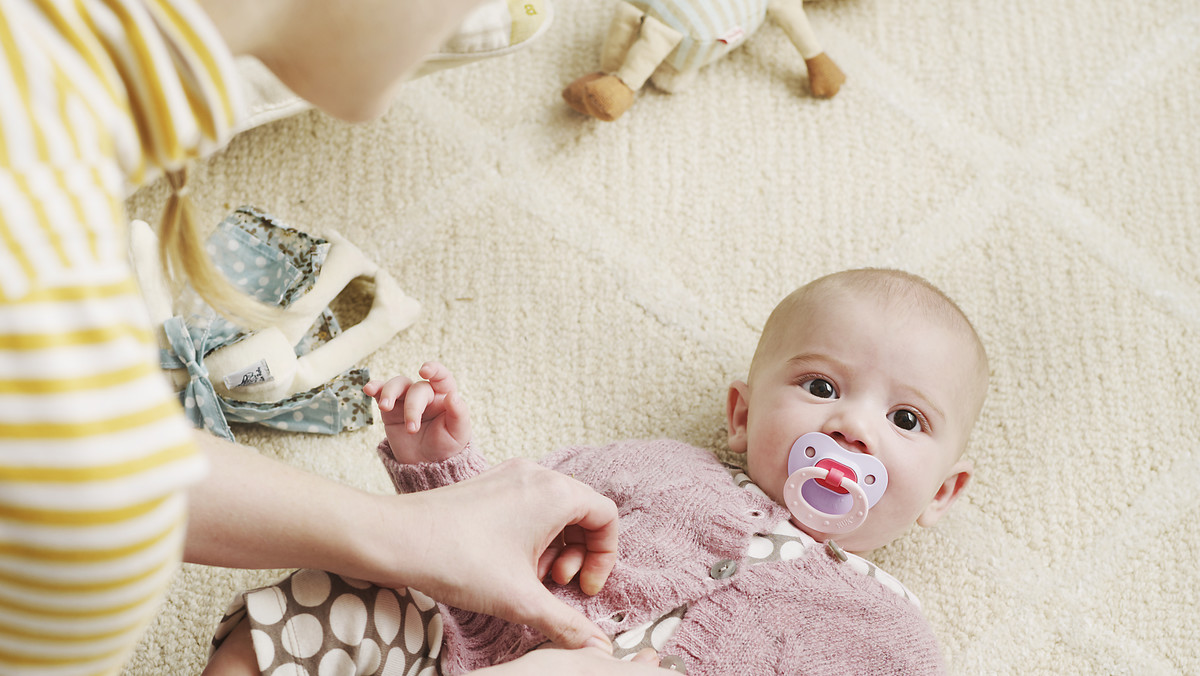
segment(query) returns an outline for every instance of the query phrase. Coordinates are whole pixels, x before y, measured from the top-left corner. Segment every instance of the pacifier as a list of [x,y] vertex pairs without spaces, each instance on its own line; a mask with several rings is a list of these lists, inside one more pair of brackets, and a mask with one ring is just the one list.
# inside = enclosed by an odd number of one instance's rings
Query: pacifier
[[806,433],[795,441],[789,454],[788,467],[789,474],[783,493],[787,507],[800,523],[823,533],[838,534],[850,532],[858,527],[865,521],[869,508],[877,504],[887,487],[888,477],[883,463],[869,454],[847,451],[832,438],[823,433]]

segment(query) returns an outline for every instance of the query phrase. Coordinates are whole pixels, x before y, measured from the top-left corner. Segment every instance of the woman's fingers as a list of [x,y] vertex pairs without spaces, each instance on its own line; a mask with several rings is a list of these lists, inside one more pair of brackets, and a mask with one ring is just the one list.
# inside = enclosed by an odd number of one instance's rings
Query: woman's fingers
[[635,654],[631,661],[635,663],[649,664],[656,666],[659,664],[659,657],[657,651],[651,647],[646,647]]
[[521,597],[522,602],[518,607],[521,613],[516,616],[517,621],[539,630],[557,646],[565,648],[597,647],[611,654],[611,643],[601,630],[580,612],[568,606],[539,584],[523,593],[514,589],[514,593]]
[[581,569],[587,557],[588,552],[583,544],[568,544],[557,553],[551,568],[551,577],[557,584],[564,585],[570,582]]
[[557,559],[564,546],[561,534],[551,542],[541,554],[537,563],[537,576],[539,580],[543,580],[551,573]]
[[604,585],[617,561],[618,551],[618,532],[617,509],[612,500],[593,491],[588,498],[585,515],[567,532],[572,535],[569,540],[582,540],[584,555],[579,571],[579,586],[585,594],[596,595]]

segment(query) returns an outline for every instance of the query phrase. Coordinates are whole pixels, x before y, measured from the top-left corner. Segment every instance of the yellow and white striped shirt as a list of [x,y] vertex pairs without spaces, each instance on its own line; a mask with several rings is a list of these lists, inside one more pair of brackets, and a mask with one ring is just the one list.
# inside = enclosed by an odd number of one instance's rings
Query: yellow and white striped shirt
[[184,489],[205,471],[178,403],[157,366],[157,346],[129,264],[123,195],[153,167],[178,168],[188,159],[215,149],[231,135],[238,107],[233,60],[207,16],[190,0],[0,0],[0,674],[116,674],[161,602],[180,555],[186,510]]

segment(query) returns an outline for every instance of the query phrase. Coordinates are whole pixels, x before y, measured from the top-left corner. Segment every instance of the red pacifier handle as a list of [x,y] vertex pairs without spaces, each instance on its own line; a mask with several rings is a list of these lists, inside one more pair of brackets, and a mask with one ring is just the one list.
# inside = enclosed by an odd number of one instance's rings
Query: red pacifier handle
[[798,469],[788,477],[783,492],[787,507],[802,524],[825,533],[838,534],[852,531],[864,522],[869,508],[867,495],[861,487],[847,476],[843,475],[840,481],[840,487],[848,492],[853,501],[851,509],[843,514],[831,514],[819,510],[804,499],[801,492],[803,484],[810,479],[825,480],[831,472],[824,467],[810,466]]

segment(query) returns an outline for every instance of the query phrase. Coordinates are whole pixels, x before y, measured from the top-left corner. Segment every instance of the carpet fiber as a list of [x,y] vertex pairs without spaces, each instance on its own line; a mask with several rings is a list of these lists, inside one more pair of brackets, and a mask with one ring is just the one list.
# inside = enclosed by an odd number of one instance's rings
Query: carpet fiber
[[[196,169],[193,192],[208,223],[242,204],[254,204],[301,229],[335,228],[384,265],[425,308],[417,322],[364,361],[374,375],[412,374],[425,359],[438,358],[453,368],[473,412],[477,441],[489,458],[538,457],[562,445],[664,435],[722,452],[725,387],[744,375],[762,324],[778,298],[817,275],[849,267],[892,265],[926,276],[958,301],[977,325],[992,359],[990,398],[968,449],[978,473],[963,500],[935,529],[915,531],[873,557],[920,595],[954,674],[1200,673],[1200,584],[1193,568],[1200,553],[1200,150],[1200,2],[1171,0],[1108,2],[829,0],[806,5],[815,31],[849,80],[829,102],[810,98],[800,58],[779,28],[770,24],[676,95],[645,88],[624,118],[607,124],[572,113],[558,95],[568,81],[595,69],[612,6],[605,0],[563,0],[545,37],[516,53],[420,78],[406,85],[388,114],[376,122],[352,126],[309,111],[251,129]],[[183,566],[164,609],[124,672],[131,676],[199,673],[213,628],[233,592],[280,574]],[[330,437],[236,428],[239,440],[290,463],[378,493],[391,489],[372,449],[383,433],[379,427]],[[156,222],[166,191],[156,183],[130,198],[131,215]]]

